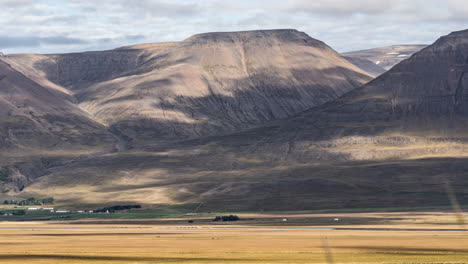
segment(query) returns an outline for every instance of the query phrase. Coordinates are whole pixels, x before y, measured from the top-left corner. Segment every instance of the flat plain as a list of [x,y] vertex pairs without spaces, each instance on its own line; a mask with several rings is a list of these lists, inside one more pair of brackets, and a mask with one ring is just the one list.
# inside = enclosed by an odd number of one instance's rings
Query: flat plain
[[168,219],[96,219],[68,221],[30,222],[0,222],[0,263],[425,263],[468,263],[468,234],[451,212],[393,212],[389,213],[335,213],[317,214],[303,213],[239,214],[241,221],[233,223],[213,223],[210,216],[186,216]]

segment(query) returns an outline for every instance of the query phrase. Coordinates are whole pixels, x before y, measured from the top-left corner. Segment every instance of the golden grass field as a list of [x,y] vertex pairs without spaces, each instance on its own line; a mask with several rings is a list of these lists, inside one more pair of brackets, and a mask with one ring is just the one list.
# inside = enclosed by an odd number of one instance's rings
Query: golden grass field
[[[255,221],[242,221],[235,224],[212,224],[197,218],[191,229],[185,219],[131,220],[124,223],[119,220],[87,220],[76,222],[0,222],[0,263],[428,263],[468,263],[468,233],[463,231],[447,231],[447,229],[461,229],[452,213],[374,213],[278,215],[274,214],[254,215],[239,215],[243,218],[261,218],[261,226]],[[307,220],[313,222],[313,218],[332,219],[334,216],[345,222],[347,218],[361,219],[381,219],[381,222],[335,226],[341,228],[392,228],[394,231],[372,230],[308,230]],[[286,216],[289,221],[283,224],[276,220]],[[330,225],[321,225],[315,227],[326,228]],[[396,229],[413,229],[407,230],[395,231]]]

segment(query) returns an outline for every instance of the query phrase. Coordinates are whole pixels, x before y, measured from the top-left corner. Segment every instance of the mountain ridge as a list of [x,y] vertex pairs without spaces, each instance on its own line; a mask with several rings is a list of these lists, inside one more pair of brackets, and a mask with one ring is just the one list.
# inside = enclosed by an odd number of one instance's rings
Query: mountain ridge
[[346,52],[342,53],[343,56],[348,57],[370,60],[378,66],[388,71],[393,67],[402,61],[410,57],[415,53],[428,46],[427,44],[404,44],[400,45],[394,45],[355,51]]
[[[50,173],[78,162],[91,162],[100,158],[139,149],[143,146],[158,144],[166,145],[186,139],[223,134],[248,128],[273,120],[286,117],[308,108],[332,100],[372,79],[367,74],[347,61],[323,43],[295,30],[273,30],[237,33],[213,33],[195,36],[184,42],[172,43],[153,43],[122,47],[110,51],[44,55],[38,54],[6,55],[5,59],[24,74],[25,81],[37,83],[37,90],[55,90],[67,98],[71,108],[76,110],[77,117],[64,117],[67,125],[86,119],[93,134],[88,140],[85,127],[75,126],[83,141],[77,145],[84,148],[77,150],[68,147],[73,141],[65,137],[54,139],[54,147],[48,150],[39,147],[33,151],[22,148],[23,152],[13,156],[5,152],[0,166],[12,168],[20,179],[29,179],[14,187],[15,191]],[[207,43],[200,45],[200,38],[219,38],[227,36],[238,40],[219,44]],[[60,134],[62,124],[56,126],[55,118],[48,118],[48,123],[49,135]],[[19,139],[19,145],[30,146],[31,142],[24,139]],[[37,144],[48,142],[37,136]],[[91,170],[76,179],[92,174]],[[44,106],[56,104],[40,102]]]
[[[92,161],[74,163],[50,172],[26,189],[34,194],[49,184],[60,182],[69,188],[73,186],[89,186],[92,190],[81,187],[73,194],[57,191],[52,194],[65,200],[79,200],[83,202],[102,201],[109,195],[120,201],[134,201],[145,204],[149,200],[164,203],[201,203],[204,210],[310,210],[315,209],[445,205],[449,203],[442,186],[445,181],[453,182],[461,202],[468,200],[465,190],[468,180],[464,175],[468,158],[466,130],[468,124],[467,119],[465,89],[468,82],[464,81],[467,64],[468,50],[464,36],[452,35],[417,53],[374,80],[329,102],[300,112],[290,117],[266,123],[255,128],[229,134],[209,136],[163,144],[147,145],[129,152],[99,157]],[[89,172],[98,165],[100,171]],[[96,182],[99,175],[110,175],[102,177]],[[89,175],[79,177],[86,171]]]
[[[142,144],[159,134],[162,140],[196,137],[200,135],[222,133],[259,124],[267,121],[286,117],[310,107],[336,98],[340,95],[370,80],[370,76],[344,59],[324,43],[296,30],[261,30],[253,31],[197,34],[179,43],[146,44],[115,49],[111,51],[57,55],[44,59],[28,61],[28,55],[10,56],[23,65],[28,65],[33,70],[37,70],[50,80],[73,91],[81,107],[96,117],[98,121],[106,124],[132,140],[136,144]],[[113,67],[103,67],[111,62]],[[60,62],[55,65],[50,59]]]

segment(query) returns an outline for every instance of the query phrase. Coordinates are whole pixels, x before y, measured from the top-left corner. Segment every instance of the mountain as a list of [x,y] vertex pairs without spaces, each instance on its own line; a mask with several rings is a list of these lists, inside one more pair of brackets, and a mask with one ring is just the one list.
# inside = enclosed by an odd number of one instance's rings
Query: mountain
[[78,149],[82,146],[96,146],[101,139],[107,137],[104,126],[94,121],[91,116],[76,105],[73,97],[60,87],[44,82],[47,86],[36,81],[26,75],[12,66],[7,59],[0,57],[0,130],[0,149],[6,151],[23,149],[29,151],[36,149],[46,149],[50,150],[64,148]]
[[[302,112],[291,117],[275,121],[236,133],[145,146],[134,150],[76,162],[52,169],[26,189],[26,194],[43,194],[52,195],[64,201],[79,201],[83,203],[129,201],[144,203],[200,203],[200,211],[225,210],[303,210],[341,208],[365,208],[450,205],[445,187],[447,183],[452,185],[461,203],[468,202],[467,186],[468,153],[466,142],[468,90],[468,30],[452,33],[441,38],[432,45],[418,52],[371,82],[344,95],[338,99]],[[53,190],[46,189],[50,186],[61,186]]]
[[132,145],[142,145],[176,139],[190,138],[234,131],[254,126],[268,121],[285,118],[307,109],[330,101],[371,80],[369,75],[350,63],[322,42],[296,30],[265,30],[259,31],[199,34],[177,43],[152,44],[126,47],[106,52],[91,52],[79,54],[47,55],[18,55],[9,57],[22,65],[27,65],[31,70],[40,72],[51,81],[72,91],[79,102],[79,106],[93,115],[96,119],[129,138]]
[[[180,42],[144,44],[124,47],[112,50],[65,54],[17,54],[4,56],[6,76],[0,83],[0,89],[5,119],[2,132],[2,141],[5,146],[13,146],[21,151],[12,156],[10,149],[1,150],[2,160],[0,169],[7,168],[18,178],[23,179],[19,185],[8,183],[15,190],[21,189],[36,179],[78,163],[97,162],[106,157],[112,158],[124,153],[141,151],[142,147],[169,145],[181,140],[218,135],[253,127],[275,120],[286,118],[312,107],[328,102],[368,82],[372,78],[323,43],[295,30],[266,30],[258,31],[198,34]],[[95,184],[107,178],[98,171],[106,165],[99,164],[84,171],[76,168],[78,175],[68,178],[65,171],[62,179],[69,184],[94,177]],[[121,161],[121,165],[128,164],[130,171],[140,165]],[[112,163],[115,168],[108,176],[127,171],[125,168],[115,173],[118,164]],[[71,196],[73,188],[58,188]],[[60,179],[49,186],[59,186]],[[88,187],[85,192],[90,192],[94,187]],[[20,126],[15,131],[11,126]],[[137,158],[134,162],[144,162]]]
[[164,50],[176,44],[177,43],[152,43],[118,48],[113,50],[103,51],[95,51],[78,53],[58,54],[13,54],[4,56],[18,67],[22,67],[26,72],[35,73],[53,83],[73,92],[82,90],[96,83],[111,80],[119,77],[143,64]]
[[342,53],[343,56],[350,58],[366,59],[371,61],[377,65],[385,69],[385,70],[389,70],[400,62],[408,58],[413,54],[428,46],[429,45],[395,45],[391,46],[364,50],[354,51]]
[[[36,166],[39,159],[48,164],[47,160],[54,159],[59,156],[63,158],[77,158],[81,155],[111,151],[114,147],[116,140],[113,136],[106,132],[106,126],[93,120],[92,116],[78,107],[75,103],[75,99],[65,90],[58,86],[46,81],[31,73],[25,73],[14,67],[7,58],[0,55],[0,172],[9,171],[8,179],[2,178],[0,184],[0,190],[5,190],[4,181],[15,190],[21,190],[32,179],[40,175],[46,165]],[[22,174],[19,170],[27,171],[28,177]],[[17,166],[8,168],[12,163]]]
[[366,72],[370,75],[374,77],[377,77],[386,72],[387,70],[383,68],[371,61],[367,59],[358,57],[351,57],[345,56],[346,59],[359,68]]

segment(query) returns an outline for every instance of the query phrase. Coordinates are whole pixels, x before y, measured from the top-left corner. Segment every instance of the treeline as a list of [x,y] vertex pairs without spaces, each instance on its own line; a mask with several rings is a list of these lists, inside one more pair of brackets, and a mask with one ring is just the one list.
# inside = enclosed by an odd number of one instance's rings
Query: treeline
[[0,215],[8,215],[21,216],[26,214],[26,211],[24,210],[11,210],[7,211],[0,211]]
[[119,211],[131,209],[137,209],[141,208],[141,205],[115,205],[117,206],[106,207],[99,209],[95,210],[95,212],[101,213],[105,213],[109,212],[110,213],[114,213],[115,211]]
[[49,204],[49,205],[54,203],[54,199],[55,198],[51,197],[40,198],[31,197],[24,200],[4,200],[3,204],[8,204],[24,206],[27,205],[44,205]]
[[216,216],[214,220],[212,221],[237,221],[241,219],[236,215],[229,215],[227,216]]

